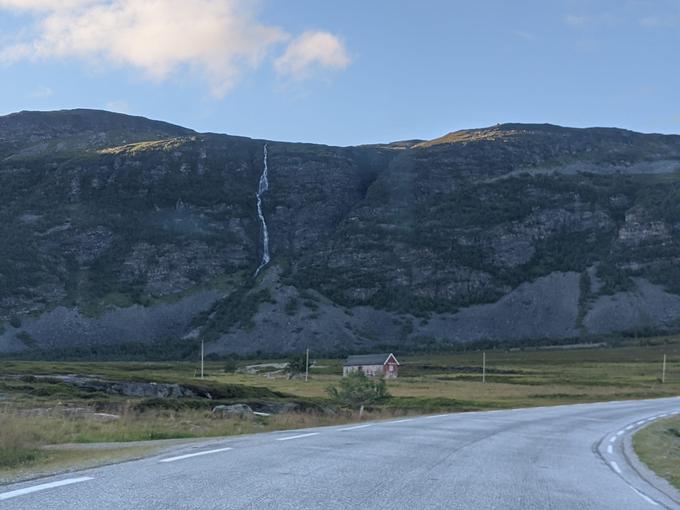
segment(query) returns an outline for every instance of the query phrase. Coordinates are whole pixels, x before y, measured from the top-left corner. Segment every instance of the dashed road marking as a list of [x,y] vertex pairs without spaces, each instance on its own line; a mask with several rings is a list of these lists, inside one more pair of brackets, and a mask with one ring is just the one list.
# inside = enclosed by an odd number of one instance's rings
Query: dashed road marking
[[610,464],[616,473],[621,474],[622,474],[622,472],[618,465],[615,461],[611,461]]
[[621,430],[617,432],[616,435],[617,436],[621,436],[624,432],[624,430]]
[[609,441],[611,443],[612,443],[616,440],[616,436],[614,436],[610,438]]
[[186,454],[174,457],[163,459],[158,462],[162,463],[168,463],[177,461],[189,458],[201,456],[211,454],[232,450],[229,446],[225,448],[203,451],[194,453]]
[[341,431],[349,431],[354,430],[361,429],[373,426],[373,424],[363,424],[365,425],[360,425],[344,428],[338,429]]
[[317,432],[312,432],[314,433],[309,433],[291,436],[284,437],[275,439],[278,441],[284,441],[302,438],[318,435],[320,434]]
[[611,444],[609,446],[608,444],[607,451],[609,455],[610,453],[610,456],[613,452],[613,448]]
[[54,482],[47,483],[3,493],[0,493],[0,501],[40,491],[74,484],[92,480],[92,477],[80,477],[78,478],[72,478]]
[[655,506],[659,506],[659,504],[644,494],[640,492],[640,491],[633,487],[631,487],[637,494],[649,503]]

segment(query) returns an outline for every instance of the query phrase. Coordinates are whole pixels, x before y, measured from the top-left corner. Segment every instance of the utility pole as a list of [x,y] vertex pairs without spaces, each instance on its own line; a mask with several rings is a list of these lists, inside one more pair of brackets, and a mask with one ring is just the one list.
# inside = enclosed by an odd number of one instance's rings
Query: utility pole
[[486,366],[486,354],[487,353],[483,352],[483,365],[482,380],[483,384],[485,384]]
[[204,339],[201,339],[201,379],[205,378],[204,377]]
[[662,376],[661,380],[662,384],[665,383],[666,367],[666,354],[663,355],[662,372]]
[[309,348],[307,348],[306,351],[306,361],[305,378],[305,382],[309,381],[308,380],[309,368]]

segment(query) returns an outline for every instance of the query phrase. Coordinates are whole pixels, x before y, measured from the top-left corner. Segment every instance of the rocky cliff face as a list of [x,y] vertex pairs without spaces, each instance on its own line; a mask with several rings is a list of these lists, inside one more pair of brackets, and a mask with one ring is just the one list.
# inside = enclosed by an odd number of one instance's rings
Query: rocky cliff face
[[449,134],[437,140],[344,148],[268,141],[269,189],[263,196],[263,210],[269,229],[272,262],[254,278],[262,250],[255,195],[262,170],[264,141],[195,132],[169,124],[104,112],[80,110],[61,112],[23,112],[0,119],[0,352],[75,352],[85,355],[187,355],[202,337],[212,352],[279,353],[310,347],[318,351],[350,351],[382,346],[428,347],[454,342],[491,339],[565,338],[617,332],[674,329],[680,325],[680,137],[642,134],[613,129],[571,129],[548,125],[504,125]]

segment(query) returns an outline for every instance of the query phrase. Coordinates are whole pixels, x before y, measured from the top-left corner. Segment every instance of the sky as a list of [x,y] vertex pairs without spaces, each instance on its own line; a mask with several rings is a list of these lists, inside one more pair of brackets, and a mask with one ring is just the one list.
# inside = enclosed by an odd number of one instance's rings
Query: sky
[[275,140],[350,145],[410,139],[431,139],[452,131],[509,122],[546,122],[574,127],[611,126],[646,132],[680,133],[680,0],[419,0],[345,0],[338,2],[295,0],[0,0],[0,115],[22,110],[98,108],[163,120],[194,129]]

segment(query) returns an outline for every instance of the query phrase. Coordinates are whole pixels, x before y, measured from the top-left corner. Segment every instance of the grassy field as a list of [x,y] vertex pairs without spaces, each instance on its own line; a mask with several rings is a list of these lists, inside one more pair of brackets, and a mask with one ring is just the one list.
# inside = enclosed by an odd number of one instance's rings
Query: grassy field
[[653,423],[636,434],[633,439],[634,450],[643,462],[660,476],[668,480],[671,484],[680,490],[680,417],[674,417]]
[[[49,445],[69,443],[89,443],[220,436],[348,422],[358,419],[356,411],[335,409],[327,398],[326,389],[341,379],[342,359],[317,359],[306,382],[300,378],[290,379],[272,364],[281,364],[282,360],[240,360],[236,373],[224,362],[207,362],[205,380],[197,379],[197,363],[181,362],[147,363],[110,362],[104,363],[25,361],[0,360],[0,480],[3,472],[13,472],[80,455],[91,460],[93,452],[63,451],[44,448]],[[432,355],[398,356],[401,363],[400,378],[388,382],[389,400],[367,411],[366,419],[430,412],[480,410],[670,396],[680,395],[680,337],[664,337],[612,348],[497,350],[487,351],[486,383],[482,384],[481,351]],[[175,383],[210,393],[213,398],[184,398],[166,399],[120,396],[77,388],[57,379],[34,377],[74,374],[115,380]],[[212,406],[239,402],[256,406],[287,403],[296,405],[298,411],[260,417],[224,418],[213,415]],[[93,412],[114,413],[119,419],[104,422],[93,419]],[[664,353],[668,356],[666,383],[661,385],[661,360]]]

